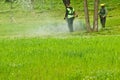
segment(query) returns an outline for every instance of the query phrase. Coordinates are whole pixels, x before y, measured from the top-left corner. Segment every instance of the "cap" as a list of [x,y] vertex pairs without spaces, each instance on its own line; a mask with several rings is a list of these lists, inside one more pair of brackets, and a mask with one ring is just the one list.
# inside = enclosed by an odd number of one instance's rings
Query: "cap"
[[105,6],[105,4],[100,4],[100,6]]

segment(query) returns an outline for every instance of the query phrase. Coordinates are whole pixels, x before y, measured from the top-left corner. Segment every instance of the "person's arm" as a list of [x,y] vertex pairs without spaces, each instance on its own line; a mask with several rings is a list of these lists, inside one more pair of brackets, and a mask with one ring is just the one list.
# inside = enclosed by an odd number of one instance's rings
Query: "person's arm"
[[100,11],[98,13],[99,16],[101,16],[101,8]]
[[78,17],[78,15],[74,10],[74,17]]
[[73,12],[74,16],[74,17],[78,17],[78,15],[74,9],[74,14]]
[[104,16],[106,17],[108,12],[106,8],[105,9],[105,15]]
[[66,19],[68,14],[67,8],[66,7],[66,11],[64,19]]

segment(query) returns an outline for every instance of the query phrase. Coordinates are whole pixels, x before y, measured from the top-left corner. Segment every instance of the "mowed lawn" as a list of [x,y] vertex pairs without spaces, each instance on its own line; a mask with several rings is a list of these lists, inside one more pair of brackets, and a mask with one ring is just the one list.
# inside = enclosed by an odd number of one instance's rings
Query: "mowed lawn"
[[0,80],[119,80],[120,78],[120,67],[119,69],[120,63],[120,47],[119,49],[120,43],[120,36],[79,36],[77,37],[64,37],[60,38],[54,37],[46,37],[42,38],[38,37],[34,38],[24,38],[4,39],[0,39]]

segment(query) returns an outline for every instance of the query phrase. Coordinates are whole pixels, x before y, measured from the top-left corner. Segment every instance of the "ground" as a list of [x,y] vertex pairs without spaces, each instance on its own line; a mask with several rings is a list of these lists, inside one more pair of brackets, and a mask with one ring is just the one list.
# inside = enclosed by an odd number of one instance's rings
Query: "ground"
[[[11,13],[9,10],[4,12],[4,11],[0,12],[0,80],[119,80],[120,70],[119,65],[120,67],[120,52],[119,48],[120,44],[120,22],[119,9],[117,9],[109,11],[107,19],[106,28],[105,30],[101,29],[101,26],[99,22],[99,32],[87,33],[85,29],[85,27],[84,14],[82,10],[77,10],[79,15],[79,17],[75,19],[74,24],[75,32],[71,33],[69,33],[66,23],[67,22],[63,19],[65,15],[61,15],[61,13],[64,14],[64,11],[48,11],[50,10],[40,11],[36,10],[32,12],[19,11],[19,10],[12,13],[12,20],[11,17]],[[90,13],[90,18],[92,23],[92,10]],[[57,13],[59,14],[54,14]]]

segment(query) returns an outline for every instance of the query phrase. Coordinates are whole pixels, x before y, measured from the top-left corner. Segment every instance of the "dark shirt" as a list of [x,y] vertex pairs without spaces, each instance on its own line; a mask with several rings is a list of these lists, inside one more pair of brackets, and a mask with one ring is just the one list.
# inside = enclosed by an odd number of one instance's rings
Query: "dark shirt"
[[[65,19],[68,15],[74,15],[75,13],[74,9],[72,7],[66,7]],[[68,8],[70,9],[71,13],[69,12]]]
[[99,14],[101,16],[106,16],[107,15],[107,11],[106,8],[101,8]]

